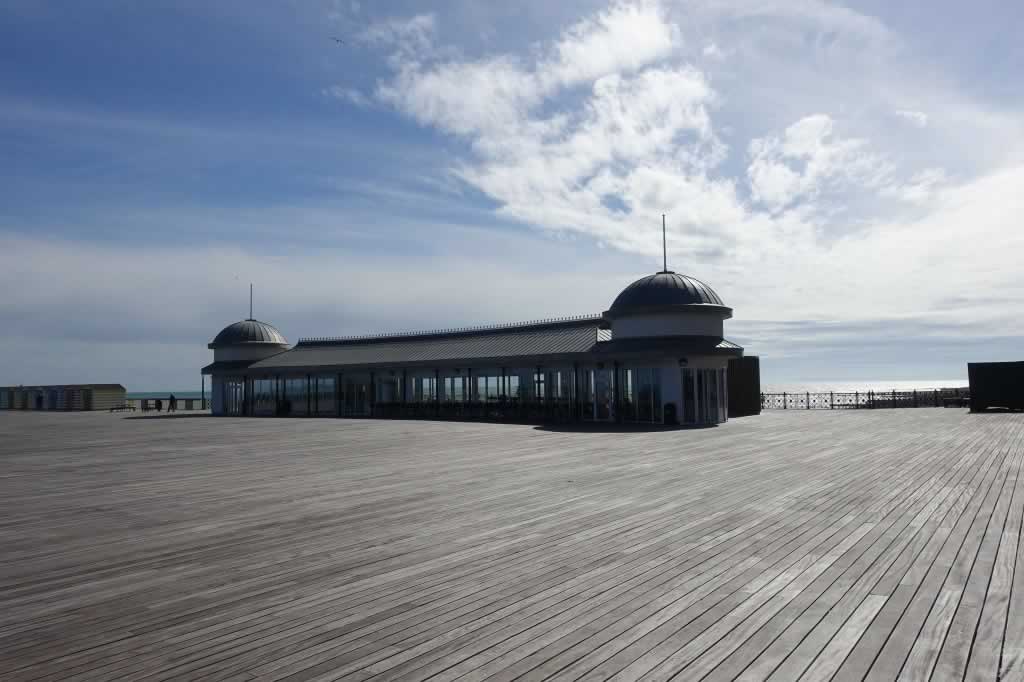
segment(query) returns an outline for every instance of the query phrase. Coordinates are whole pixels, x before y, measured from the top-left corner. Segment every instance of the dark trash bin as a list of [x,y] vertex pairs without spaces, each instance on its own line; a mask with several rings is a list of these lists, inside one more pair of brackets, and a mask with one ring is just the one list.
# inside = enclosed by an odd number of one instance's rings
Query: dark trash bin
[[667,403],[664,407],[664,423],[667,425],[673,425],[678,424],[678,420],[677,411],[675,403]]

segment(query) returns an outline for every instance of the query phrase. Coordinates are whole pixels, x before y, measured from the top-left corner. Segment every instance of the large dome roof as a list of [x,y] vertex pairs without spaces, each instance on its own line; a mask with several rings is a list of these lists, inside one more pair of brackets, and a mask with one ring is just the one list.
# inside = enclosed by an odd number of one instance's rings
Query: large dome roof
[[637,280],[624,289],[614,301],[608,313],[611,317],[637,313],[652,312],[662,309],[673,309],[683,306],[712,306],[731,317],[731,312],[710,286],[694,278],[669,271],[663,271]]
[[209,348],[213,348],[233,346],[262,345],[272,345],[287,346],[288,342],[278,329],[268,323],[252,319],[246,319],[232,324],[224,328],[209,345]]

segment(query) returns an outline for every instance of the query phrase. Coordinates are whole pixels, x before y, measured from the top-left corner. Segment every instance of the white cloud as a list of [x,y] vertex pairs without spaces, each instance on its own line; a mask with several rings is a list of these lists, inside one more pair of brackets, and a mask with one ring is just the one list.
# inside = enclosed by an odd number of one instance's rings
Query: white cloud
[[670,55],[679,43],[678,28],[667,20],[659,4],[654,1],[635,4],[617,4],[591,18],[586,18],[567,29],[553,47],[553,55],[539,64],[537,69],[546,92],[557,84],[571,85],[593,81],[606,75],[630,73]]
[[[397,77],[378,86],[377,97],[423,123],[436,126],[450,133],[470,136],[501,131],[528,123],[536,130],[536,122],[526,121],[541,103],[561,89],[594,82],[604,76],[631,73],[669,56],[678,40],[678,30],[666,20],[659,4],[653,1],[633,4],[619,4],[570,26],[540,55],[528,61],[509,55],[471,59],[450,56],[454,50],[438,51],[433,45],[434,23],[425,17],[415,17],[406,24],[392,21],[369,29],[366,34],[372,42],[403,45],[391,56]],[[413,36],[411,43],[416,49],[408,49],[400,36]],[[539,132],[555,134],[559,129],[541,125]]]
[[901,109],[895,111],[895,114],[899,117],[918,127],[923,128],[927,126],[929,121],[929,117],[925,112],[913,110]]
[[[1019,123],[940,85],[926,92],[927,79],[903,65],[899,39],[878,20],[823,2],[779,2],[738,5],[709,2],[616,4],[522,53],[401,60],[377,93],[402,113],[470,143],[454,173],[495,202],[499,213],[558,235],[579,234],[616,249],[660,259],[659,213],[669,213],[671,261],[715,285],[736,309],[739,329],[744,317],[768,320],[860,320],[884,330],[886,321],[902,320],[943,329],[949,334],[1024,333],[1021,323],[1006,316],[1004,294],[1024,300],[1009,254],[1017,247],[982,254],[983,244],[1019,244],[1013,225],[1020,201],[1009,187],[1024,179],[1024,166],[1006,142],[1018,139]],[[661,45],[630,60],[621,50],[596,57],[607,36],[630,35],[642,19]],[[897,114],[923,130],[911,140],[891,130],[895,92],[938,111],[937,102],[957,103],[937,118],[903,108]],[[951,306],[947,288],[934,285],[938,272],[944,281],[955,281],[963,302]],[[690,60],[715,56],[721,43],[737,46],[727,59],[704,59],[699,68]],[[976,148],[1002,150],[978,157],[962,136],[986,140]],[[984,236],[964,253],[965,233]]]
[[888,167],[883,159],[867,150],[866,140],[840,138],[834,134],[834,120],[826,114],[816,114],[804,118],[790,125],[782,135],[755,139],[749,145],[750,162],[747,172],[753,199],[776,211],[800,201],[815,197],[831,185],[846,183],[858,183],[870,186],[876,186],[888,171]]

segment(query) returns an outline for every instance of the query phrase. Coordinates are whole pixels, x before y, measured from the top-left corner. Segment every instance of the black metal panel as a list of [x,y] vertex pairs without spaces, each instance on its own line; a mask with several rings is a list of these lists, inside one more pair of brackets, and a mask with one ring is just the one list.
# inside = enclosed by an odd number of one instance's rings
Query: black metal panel
[[728,395],[728,412],[730,418],[755,415],[760,414],[761,407],[759,358],[755,356],[746,356],[738,358],[734,358],[729,361],[727,373]]
[[970,389],[970,408],[973,413],[993,408],[1005,408],[1015,410],[1024,409],[1024,361],[1008,362],[968,363],[968,373]]

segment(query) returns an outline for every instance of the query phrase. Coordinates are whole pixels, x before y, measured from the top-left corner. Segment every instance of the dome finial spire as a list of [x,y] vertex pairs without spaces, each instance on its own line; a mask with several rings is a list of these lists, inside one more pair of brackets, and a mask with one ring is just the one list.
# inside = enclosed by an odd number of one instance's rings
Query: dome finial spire
[[253,285],[254,284],[250,283],[250,295],[249,318],[250,320],[254,319],[253,316]]
[[663,272],[668,272],[667,265],[667,252],[666,229],[666,218],[665,214],[662,214],[663,222]]

